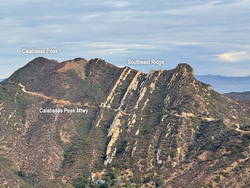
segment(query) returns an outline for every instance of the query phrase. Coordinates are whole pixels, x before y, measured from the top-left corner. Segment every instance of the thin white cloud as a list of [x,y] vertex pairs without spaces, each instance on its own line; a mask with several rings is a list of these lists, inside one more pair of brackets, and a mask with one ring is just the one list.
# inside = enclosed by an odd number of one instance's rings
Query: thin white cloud
[[248,0],[227,1],[220,0],[212,0],[214,1],[205,2],[207,3],[202,2],[195,4],[190,5],[188,6],[180,7],[172,9],[168,9],[164,11],[166,14],[173,15],[211,15],[215,13],[218,14],[225,14],[225,12],[228,12],[224,10],[233,10],[231,9],[237,10],[238,8],[238,11],[244,9],[248,9],[250,4],[250,1]]
[[1,4],[6,5],[15,5],[27,3],[42,3],[50,1],[48,0],[36,0],[38,1],[30,0],[15,0],[11,1],[7,0],[1,0],[0,2],[0,6]]
[[113,7],[117,8],[121,8],[126,7],[130,5],[130,3],[126,1],[111,1],[109,4]]
[[124,48],[113,48],[115,49],[110,48],[108,49],[101,49],[95,50],[95,49],[84,51],[84,54],[96,57],[99,56],[113,55],[116,54],[126,54],[131,52],[128,49]]
[[125,49],[123,48],[130,49],[144,49],[142,50],[148,49],[152,49],[156,48],[152,45],[146,44],[128,43],[130,44],[123,43],[119,43],[105,42],[95,42],[88,44],[89,47],[96,48],[109,48],[118,49],[122,48]]
[[91,5],[92,6],[98,6],[102,7],[105,6],[109,6],[115,8],[123,8],[128,6],[131,5],[131,2],[122,0],[108,0],[104,1],[94,0],[90,1],[84,0],[78,0],[80,6],[82,5],[87,6]]
[[250,53],[249,53],[245,51],[241,51],[237,52],[234,52],[224,53],[217,55],[219,61],[228,62],[235,62],[247,60],[250,60]]

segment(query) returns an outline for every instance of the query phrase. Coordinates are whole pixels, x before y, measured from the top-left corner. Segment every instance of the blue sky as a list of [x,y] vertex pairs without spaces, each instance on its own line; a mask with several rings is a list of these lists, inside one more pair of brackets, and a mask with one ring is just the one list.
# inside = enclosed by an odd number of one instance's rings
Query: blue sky
[[[177,1],[173,0],[108,0],[104,1],[90,0],[76,0],[72,1],[64,0],[0,0],[0,41],[0,78],[6,78],[14,71],[22,66],[35,57],[42,56],[60,61],[81,57],[88,59],[97,57],[102,58],[113,64],[121,66],[127,65],[128,59],[164,59],[166,63],[164,66],[153,66],[145,65],[132,67],[146,72],[152,69],[170,69],[183,61],[194,67],[196,74],[217,74],[231,76],[241,76],[250,75],[250,0],[181,0]],[[30,55],[21,53],[22,48],[55,48],[59,50],[59,54],[49,55]]]

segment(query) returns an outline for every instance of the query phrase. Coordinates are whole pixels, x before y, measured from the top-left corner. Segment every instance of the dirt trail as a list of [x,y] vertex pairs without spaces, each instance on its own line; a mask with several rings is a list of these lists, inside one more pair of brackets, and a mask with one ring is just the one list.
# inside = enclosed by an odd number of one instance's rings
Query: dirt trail
[[124,115],[132,115],[134,114],[130,114],[123,111],[119,109],[114,109],[110,107],[97,106],[88,104],[89,103],[73,103],[67,100],[59,99],[57,99],[53,97],[44,95],[44,94],[36,92],[33,92],[26,90],[26,86],[25,86],[21,83],[17,84],[20,86],[23,92],[33,96],[35,96],[49,100],[53,101],[52,102],[52,103],[57,104],[69,105],[78,106],[84,106],[94,108],[99,108],[106,109],[117,112],[118,111],[119,111]]
[[42,94],[37,92],[33,92],[27,91],[25,86],[21,83],[17,84],[21,87],[23,92],[31,95],[36,96],[47,99],[53,100],[53,98],[52,97],[46,96]]
[[88,104],[75,103],[69,102],[71,101],[61,99],[57,99],[53,97],[44,95],[44,94],[36,92],[33,92],[26,90],[26,88],[23,84],[19,83],[18,85],[21,87],[23,92],[28,94],[31,95],[35,96],[49,100],[52,100],[52,103],[57,104],[71,105],[78,106],[87,106]]
[[242,130],[241,129],[237,127],[235,130],[243,134],[250,134],[250,131],[246,131]]

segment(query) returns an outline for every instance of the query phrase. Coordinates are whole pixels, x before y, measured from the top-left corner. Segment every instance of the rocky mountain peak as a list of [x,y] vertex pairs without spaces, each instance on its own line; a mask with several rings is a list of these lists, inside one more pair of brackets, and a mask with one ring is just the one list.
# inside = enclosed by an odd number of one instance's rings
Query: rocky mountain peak
[[86,59],[79,57],[72,60],[77,62],[81,61],[88,61]]
[[38,57],[34,59],[29,62],[26,66],[35,66],[36,64],[40,64],[44,65],[53,64],[60,63],[54,60],[51,60],[44,57]]
[[185,74],[188,75],[194,75],[194,70],[193,69],[189,64],[185,63],[181,63],[177,65],[176,70],[177,71],[178,71],[184,74],[185,76]]

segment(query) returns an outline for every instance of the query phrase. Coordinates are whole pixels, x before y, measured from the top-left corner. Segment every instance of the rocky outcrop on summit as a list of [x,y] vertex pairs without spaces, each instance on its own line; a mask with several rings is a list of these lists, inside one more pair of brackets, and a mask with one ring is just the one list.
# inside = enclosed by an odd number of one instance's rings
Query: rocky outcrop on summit
[[[0,98],[0,166],[3,166],[0,178],[0,185],[18,186],[20,185],[40,187],[96,187],[97,182],[109,187],[207,187],[243,187],[249,185],[250,153],[249,147],[250,141],[249,129],[250,119],[250,107],[232,99],[226,97],[212,90],[210,86],[198,81],[194,77],[193,69],[187,64],[179,64],[175,69],[152,71],[146,74],[128,67],[119,68],[100,59],[87,60],[80,58],[60,63],[43,58],[36,58],[25,66],[14,73],[11,77],[0,84],[1,93]],[[66,108],[82,107],[88,110],[87,114],[72,113],[54,114],[39,114],[39,108]],[[8,159],[9,164],[1,162]]]

